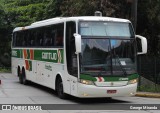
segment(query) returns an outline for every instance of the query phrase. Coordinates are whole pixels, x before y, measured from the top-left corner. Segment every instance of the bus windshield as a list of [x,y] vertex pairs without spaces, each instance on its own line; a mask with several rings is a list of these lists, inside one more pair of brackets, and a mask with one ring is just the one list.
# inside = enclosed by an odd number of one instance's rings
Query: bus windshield
[[85,22],[80,22],[79,27],[80,25],[80,34],[83,36],[107,36],[114,37],[112,36],[117,37],[115,36],[122,37],[132,37],[133,35],[132,28],[130,24],[131,23],[117,22],[97,22],[83,21]]
[[[80,33],[82,37],[82,52],[80,58],[81,73],[85,74],[89,74],[93,76],[118,76],[127,75],[131,74],[136,73],[135,58],[136,58],[135,47],[135,42],[134,38],[131,38],[133,34],[131,30],[130,25],[126,23],[124,23],[124,25],[120,23],[113,23],[113,27],[110,23],[110,27],[106,27],[108,23],[102,22],[100,22],[92,24],[92,22],[88,22],[89,24],[84,25],[85,22],[81,22],[83,23],[80,23]],[[85,31],[84,26],[88,26]],[[93,29],[98,29],[96,30],[98,31],[93,31]],[[89,28],[92,31],[88,32]],[[100,26],[97,28],[96,24]],[[116,29],[112,30],[110,30],[114,28]]]

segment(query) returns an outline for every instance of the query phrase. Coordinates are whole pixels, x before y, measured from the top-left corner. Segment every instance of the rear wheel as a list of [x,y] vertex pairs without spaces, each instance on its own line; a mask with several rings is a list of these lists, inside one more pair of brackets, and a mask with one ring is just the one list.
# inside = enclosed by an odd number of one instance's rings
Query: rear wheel
[[56,88],[57,86],[57,93],[59,97],[59,98],[64,99],[65,99],[67,95],[64,93],[63,83],[60,77],[57,81]]
[[19,78],[20,74],[20,67],[18,67],[17,71],[17,75]]
[[19,81],[22,85],[23,83],[23,79],[22,75],[20,71],[20,69],[18,69],[17,72],[19,79]]
[[22,69],[22,80],[24,85],[27,85],[28,84],[28,80],[26,78],[25,69]]

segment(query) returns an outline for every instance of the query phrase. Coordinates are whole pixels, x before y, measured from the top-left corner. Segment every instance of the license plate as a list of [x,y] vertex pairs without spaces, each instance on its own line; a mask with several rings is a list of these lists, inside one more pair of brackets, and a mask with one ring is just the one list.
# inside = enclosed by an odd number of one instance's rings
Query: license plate
[[109,94],[113,94],[117,92],[117,90],[107,90],[108,95]]

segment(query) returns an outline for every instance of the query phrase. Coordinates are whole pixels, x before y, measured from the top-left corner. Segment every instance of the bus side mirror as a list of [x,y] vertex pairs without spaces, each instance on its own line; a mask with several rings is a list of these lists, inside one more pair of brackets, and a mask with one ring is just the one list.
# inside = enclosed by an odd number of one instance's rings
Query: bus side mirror
[[76,54],[81,53],[81,35],[74,33],[75,41],[76,50]]
[[145,37],[138,35],[136,35],[136,38],[140,40],[141,48],[141,52],[136,53],[139,55],[148,53],[147,52],[147,39]]

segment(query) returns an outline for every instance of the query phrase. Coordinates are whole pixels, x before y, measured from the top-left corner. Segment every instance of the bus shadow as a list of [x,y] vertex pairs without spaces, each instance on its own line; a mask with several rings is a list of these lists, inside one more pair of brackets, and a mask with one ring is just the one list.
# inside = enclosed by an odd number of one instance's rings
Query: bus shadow
[[[52,89],[42,85],[40,85],[36,83],[29,81],[27,85],[25,86],[27,86],[38,89],[42,91],[44,91],[54,96],[54,95],[57,96],[57,99],[58,97],[56,93],[57,92]],[[17,84],[20,84],[18,81]],[[23,85],[22,83],[21,85]]]
[[[72,96],[68,95],[66,100],[70,101],[74,103],[81,104],[101,104],[99,103],[105,104],[103,103],[110,104],[121,104],[119,103],[124,104],[131,103],[130,101],[126,101],[112,98],[79,98]],[[29,82],[28,86],[32,87],[37,88],[40,90],[44,91],[58,98],[59,98],[57,95],[56,91],[55,91],[52,89],[38,84],[31,82]]]
[[123,104],[127,103],[131,103],[132,102],[120,100],[112,98],[79,98],[71,96],[70,95],[68,99],[74,102],[81,104],[101,104],[99,103],[105,104],[103,103],[108,104],[117,104],[115,103],[121,104],[119,103]]

